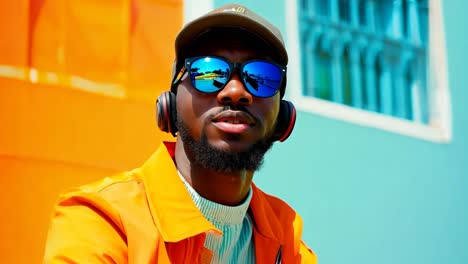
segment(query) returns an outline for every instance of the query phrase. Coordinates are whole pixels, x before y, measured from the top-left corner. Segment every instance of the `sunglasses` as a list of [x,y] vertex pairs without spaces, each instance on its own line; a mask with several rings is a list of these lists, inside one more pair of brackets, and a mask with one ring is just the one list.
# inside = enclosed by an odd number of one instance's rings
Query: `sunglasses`
[[222,90],[227,84],[232,76],[234,70],[237,70],[243,84],[250,93],[255,96],[265,98],[273,96],[278,92],[283,84],[284,79],[286,75],[286,67],[266,60],[252,60],[241,63],[233,63],[222,57],[210,56],[201,56],[197,57],[187,58],[183,67],[173,83],[174,84],[178,82],[186,71],[189,73],[192,86],[197,90],[204,93],[212,93]]

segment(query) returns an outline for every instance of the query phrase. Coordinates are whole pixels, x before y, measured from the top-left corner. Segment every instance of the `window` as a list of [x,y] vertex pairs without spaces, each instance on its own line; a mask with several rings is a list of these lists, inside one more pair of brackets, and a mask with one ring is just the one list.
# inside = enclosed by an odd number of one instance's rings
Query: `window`
[[292,64],[289,68],[289,79],[290,95],[297,105],[299,109],[364,125],[376,127],[403,134],[437,142],[446,142],[450,140],[450,104],[447,80],[447,72],[443,28],[441,14],[440,0],[298,0],[287,2],[287,31],[288,47]]

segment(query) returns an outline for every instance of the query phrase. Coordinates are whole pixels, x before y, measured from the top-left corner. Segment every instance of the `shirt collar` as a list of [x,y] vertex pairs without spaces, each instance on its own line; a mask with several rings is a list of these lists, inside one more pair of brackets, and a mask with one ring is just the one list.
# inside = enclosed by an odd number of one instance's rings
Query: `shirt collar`
[[252,196],[252,189],[250,188],[247,196],[243,203],[239,205],[235,206],[229,206],[217,203],[204,198],[188,183],[180,173],[180,171],[178,171],[180,178],[186,187],[192,199],[197,207],[207,219],[217,227],[219,228],[223,226],[234,225],[238,225],[242,224],[248,210]]

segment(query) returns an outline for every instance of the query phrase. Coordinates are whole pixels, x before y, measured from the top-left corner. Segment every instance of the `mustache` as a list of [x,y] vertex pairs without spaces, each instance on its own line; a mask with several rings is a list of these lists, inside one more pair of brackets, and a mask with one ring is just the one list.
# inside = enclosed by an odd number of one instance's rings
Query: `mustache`
[[223,108],[215,113],[211,114],[209,117],[211,119],[215,116],[223,112],[228,111],[240,111],[244,112],[250,116],[254,119],[256,123],[261,123],[262,121],[262,120],[250,112],[245,106],[241,105],[233,105],[227,104],[223,106]]

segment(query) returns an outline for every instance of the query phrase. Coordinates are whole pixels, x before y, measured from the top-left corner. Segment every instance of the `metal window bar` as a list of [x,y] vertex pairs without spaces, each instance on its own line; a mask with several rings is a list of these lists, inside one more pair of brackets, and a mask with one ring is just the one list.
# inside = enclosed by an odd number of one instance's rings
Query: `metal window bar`
[[363,100],[362,79],[362,75],[361,71],[363,71],[361,61],[361,57],[359,53],[359,49],[356,45],[352,45],[349,50],[349,56],[351,67],[350,71],[351,77],[351,82],[350,86],[351,92],[351,106],[358,108],[363,108]]
[[428,93],[426,89],[426,61],[427,15],[428,11],[427,0],[302,0],[301,27],[303,51],[304,87],[303,92],[305,96],[312,96],[342,104],[350,105],[354,107],[428,124],[429,116]]

